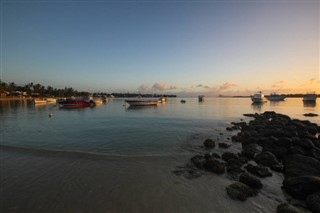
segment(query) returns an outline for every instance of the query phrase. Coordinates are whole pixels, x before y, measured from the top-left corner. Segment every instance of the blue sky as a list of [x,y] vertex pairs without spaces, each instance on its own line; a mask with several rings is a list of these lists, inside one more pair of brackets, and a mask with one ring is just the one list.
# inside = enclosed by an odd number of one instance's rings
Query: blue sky
[[238,94],[259,89],[267,91],[282,89],[280,92],[303,92],[319,90],[319,1],[109,1],[1,1],[2,70],[2,81],[23,84],[31,82],[58,87],[70,86],[78,90],[117,92],[148,92],[194,94],[201,93],[210,95],[223,94]]

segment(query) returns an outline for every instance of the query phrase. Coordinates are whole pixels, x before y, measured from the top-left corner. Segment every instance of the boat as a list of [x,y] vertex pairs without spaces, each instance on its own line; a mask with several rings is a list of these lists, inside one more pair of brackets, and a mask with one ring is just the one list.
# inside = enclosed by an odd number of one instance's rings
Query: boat
[[45,99],[38,98],[34,98],[33,100],[35,104],[46,104],[47,102],[47,100]]
[[100,98],[93,98],[93,100],[92,100],[96,105],[100,105],[103,104],[103,100]]
[[308,93],[303,96],[303,101],[306,102],[316,102],[317,96],[315,93]]
[[286,98],[284,95],[280,95],[274,92],[275,93],[271,93],[269,96],[265,97],[270,101],[284,101],[285,97]]
[[166,97],[162,97],[158,99],[158,102],[160,103],[164,103],[168,100],[167,99]]
[[203,95],[199,95],[198,97],[198,101],[201,102],[203,102],[205,100],[205,96]]
[[158,100],[147,100],[139,99],[136,99],[132,100],[125,100],[125,102],[129,104],[131,106],[155,106],[159,103]]
[[64,101],[59,102],[59,104],[63,107],[67,108],[68,107],[74,108],[91,107],[95,106],[95,104],[92,100],[90,101],[79,100],[73,99],[69,99]]
[[58,101],[54,98],[46,98],[47,103],[56,103]]
[[265,98],[263,93],[260,91],[256,93],[251,97],[252,102],[256,104],[256,103],[260,103],[258,104],[262,103],[267,102],[266,98]]
[[182,103],[186,103],[186,101],[182,99],[180,102]]

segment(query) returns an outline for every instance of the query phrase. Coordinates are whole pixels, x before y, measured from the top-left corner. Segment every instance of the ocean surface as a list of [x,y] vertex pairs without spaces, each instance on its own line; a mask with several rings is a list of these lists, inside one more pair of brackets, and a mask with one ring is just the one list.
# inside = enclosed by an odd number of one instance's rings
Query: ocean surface
[[[234,122],[251,119],[243,116],[244,113],[262,113],[269,110],[288,115],[292,118],[308,120],[320,124],[320,117],[303,117],[304,112],[320,114],[320,108],[317,104],[305,105],[301,98],[289,98],[281,102],[268,102],[261,105],[252,105],[250,98],[208,98],[200,104],[196,98],[186,98],[186,103],[180,103],[181,98],[169,98],[167,102],[154,107],[131,108],[125,105],[124,99],[115,99],[94,108],[72,109],[62,109],[56,104],[35,105],[29,100],[11,101],[0,101],[1,149],[1,201],[0,212],[7,212],[206,212],[275,212],[276,206],[287,198],[280,188],[283,178],[280,174],[262,180],[266,185],[258,196],[249,199],[245,202],[233,201],[226,195],[225,187],[233,181],[225,175],[206,173],[198,178],[191,178],[179,172],[188,164],[191,157],[198,153],[203,153],[202,142],[210,137],[218,142],[232,143],[229,138],[237,132],[228,132],[224,130]],[[237,152],[240,144],[235,144],[228,150]],[[215,152],[222,154],[224,149],[216,148]],[[49,117],[50,112],[53,116]]]

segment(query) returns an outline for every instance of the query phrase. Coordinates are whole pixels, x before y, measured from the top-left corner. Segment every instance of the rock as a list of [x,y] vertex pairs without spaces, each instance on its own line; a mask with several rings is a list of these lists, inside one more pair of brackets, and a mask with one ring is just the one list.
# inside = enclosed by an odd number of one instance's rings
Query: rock
[[224,143],[220,143],[218,144],[220,148],[228,148],[232,145],[230,144]]
[[285,179],[283,183],[283,187],[286,192],[295,198],[304,200],[307,196],[317,192],[320,192],[320,177],[318,176],[301,176],[299,177],[290,177]]
[[282,165],[280,164],[278,165],[273,165],[269,168],[272,170],[278,172],[283,172],[284,169]]
[[213,172],[217,174],[223,174],[225,171],[225,164],[220,162],[220,161],[213,159],[208,159],[204,164],[204,168],[209,171]]
[[250,117],[255,117],[255,114],[243,114],[243,116]]
[[206,139],[204,142],[204,146],[207,148],[214,148],[215,146],[215,141],[214,141],[211,139]]
[[211,154],[213,158],[220,159],[222,157],[220,155],[216,153],[213,153]]
[[296,154],[297,155],[290,155],[285,158],[283,163],[284,167],[284,173],[286,177],[290,177],[309,176],[320,176],[320,161],[314,158]]
[[238,135],[235,135],[231,137],[231,140],[234,142],[241,142],[243,139],[243,137]]
[[233,183],[226,188],[227,193],[232,199],[236,200],[245,201],[248,197],[256,195],[256,192],[251,188],[245,184],[244,184],[240,182],[237,182]]
[[298,208],[288,203],[284,203],[280,204],[277,208],[277,213],[302,213],[300,208]]
[[287,137],[280,137],[277,143],[278,146],[288,148],[292,146],[293,140],[291,138]]
[[206,153],[204,157],[205,159],[206,160],[213,158],[212,157],[212,155],[211,155],[207,153],[207,155]]
[[254,160],[259,164],[263,164],[261,165],[268,166],[279,165],[279,163],[275,156],[270,152],[266,151],[259,153],[254,157]]
[[261,189],[263,185],[262,184],[260,180],[254,176],[247,173],[242,173],[239,177],[239,181],[253,188],[260,189]]
[[318,114],[312,113],[307,113],[303,114],[304,116],[309,117],[313,117],[318,116]]
[[306,199],[306,203],[309,209],[313,212],[320,212],[320,192],[316,192],[316,193],[309,195]]
[[205,161],[204,157],[200,155],[197,155],[193,157],[192,156],[191,161],[197,168],[202,169]]
[[311,140],[307,138],[302,138],[294,137],[293,139],[293,143],[295,146],[299,146],[303,148],[309,150],[307,149],[311,149],[315,148],[315,147]]
[[222,159],[227,162],[228,160],[233,159],[239,160],[237,159],[239,159],[237,154],[229,152],[226,152],[222,154]]
[[246,145],[242,147],[243,151],[242,149],[242,154],[250,159],[254,157],[255,155],[256,154],[262,152],[262,147],[259,145],[255,143],[251,143],[251,144]]
[[245,166],[245,169],[249,172],[257,176],[262,177],[267,177],[272,176],[272,174],[267,167],[259,166],[260,165],[256,166],[255,166],[251,164],[247,164],[249,165]]
[[240,161],[232,158],[227,161],[227,172],[231,174],[232,176],[236,177],[238,174],[243,172],[242,165],[244,164]]

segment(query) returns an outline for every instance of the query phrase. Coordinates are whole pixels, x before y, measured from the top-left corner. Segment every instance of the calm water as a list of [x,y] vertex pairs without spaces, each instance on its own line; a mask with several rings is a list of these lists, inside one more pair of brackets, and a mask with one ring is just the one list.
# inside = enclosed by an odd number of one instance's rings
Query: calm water
[[[124,107],[124,99],[114,99],[105,104],[93,108],[75,109],[71,110],[61,109],[55,105],[35,105],[30,101],[0,101],[1,133],[1,144],[32,148],[39,148],[114,154],[129,155],[164,155],[168,153],[183,151],[183,146],[192,139],[207,137],[229,125],[231,121],[238,121],[244,113],[260,113],[271,110],[289,115],[293,118],[306,119],[302,114],[310,112],[320,114],[320,108],[315,105],[304,105],[300,98],[286,100],[286,101],[273,103],[269,102],[262,105],[252,105],[249,98],[207,98],[205,102],[198,103],[197,99],[186,99],[187,103],[181,104],[179,99],[169,99],[167,103],[158,105],[158,107],[149,107],[137,109],[128,109]],[[309,120],[319,123],[319,117],[309,118]],[[49,113],[53,113],[53,117],[48,117]]]
[[[202,103],[190,98],[182,105],[179,99],[169,99],[167,103],[152,107],[133,109],[125,108],[123,99],[114,99],[103,105],[92,108],[70,110],[62,109],[54,105],[34,106],[31,101],[0,101],[1,145],[8,145],[2,148],[0,158],[1,163],[0,170],[0,212],[220,212],[275,212],[278,204],[287,198],[281,189],[283,178],[281,174],[275,173],[272,177],[261,179],[264,186],[258,195],[243,202],[232,201],[226,193],[225,187],[234,181],[225,175],[218,175],[204,172],[200,178],[190,179],[184,175],[177,175],[173,171],[183,168],[197,152],[203,152],[201,145],[206,138],[212,138],[220,142],[230,142],[229,138],[232,133],[225,131],[230,122],[245,119],[242,114],[270,111],[286,114],[293,118],[306,119],[320,124],[319,117],[307,118],[303,116],[304,112],[320,114],[320,108],[316,105],[304,105],[301,99],[288,99],[283,102],[252,105],[249,98],[208,98]],[[237,143],[228,150],[237,152]],[[214,151],[221,154],[224,150],[217,147]],[[29,149],[7,148],[9,147],[20,147]],[[53,117],[48,117],[49,113],[53,113]]]

